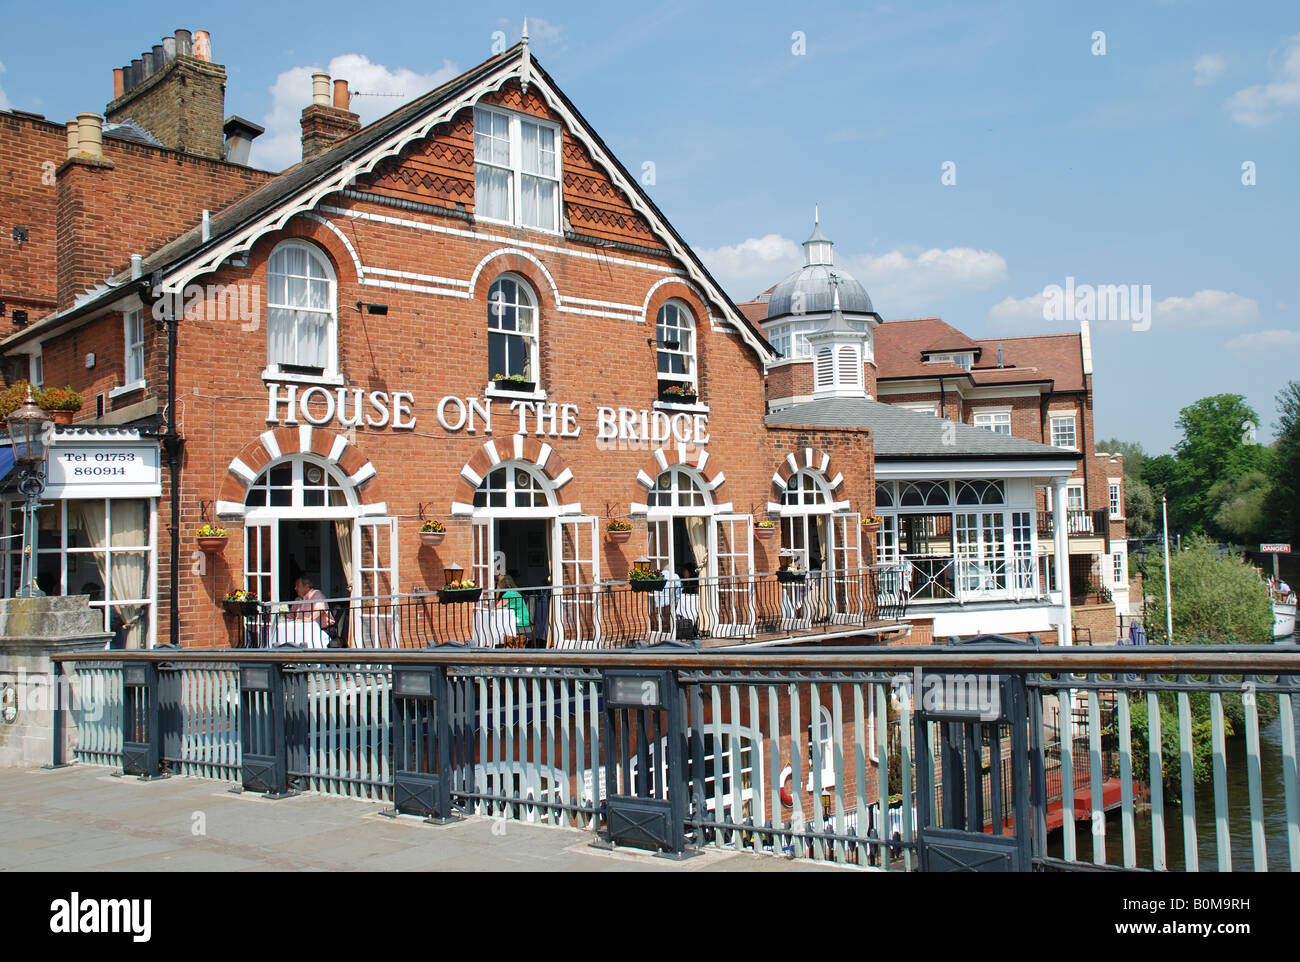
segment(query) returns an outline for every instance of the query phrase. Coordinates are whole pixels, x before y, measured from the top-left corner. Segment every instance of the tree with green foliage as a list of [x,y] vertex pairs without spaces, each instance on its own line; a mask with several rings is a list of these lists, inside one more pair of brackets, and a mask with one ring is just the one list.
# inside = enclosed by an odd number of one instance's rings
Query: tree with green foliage
[[1269,516],[1271,532],[1294,545],[1300,542],[1300,381],[1292,380],[1277,394],[1276,401],[1280,414],[1273,459],[1272,488],[1266,501],[1266,508]]
[[[1268,593],[1257,572],[1238,554],[1223,551],[1204,537],[1195,537],[1185,542],[1184,550],[1171,552],[1170,575],[1173,610],[1174,644],[1265,644],[1273,641],[1273,615]],[[1146,619],[1148,639],[1156,643],[1166,643],[1166,626],[1163,553],[1153,552],[1146,565],[1150,599]]]
[[1158,504],[1160,497],[1167,494],[1170,484],[1177,474],[1178,468],[1177,461],[1172,455],[1164,454],[1146,459],[1142,474],[1142,481],[1150,487],[1154,501]]
[[1210,491],[1217,482],[1236,479],[1251,471],[1269,469],[1269,452],[1254,441],[1254,434],[1259,424],[1258,414],[1247,404],[1243,395],[1221,394],[1202,399],[1182,409],[1177,424],[1183,436],[1176,446],[1177,470],[1167,484],[1171,526],[1183,531],[1207,533],[1214,530],[1214,517],[1219,505],[1211,500]]
[[1267,540],[1273,525],[1265,504],[1273,483],[1264,471],[1250,471],[1237,478],[1223,480],[1212,486],[1208,494],[1209,503],[1219,505],[1213,517],[1214,530],[1237,544],[1247,544]]

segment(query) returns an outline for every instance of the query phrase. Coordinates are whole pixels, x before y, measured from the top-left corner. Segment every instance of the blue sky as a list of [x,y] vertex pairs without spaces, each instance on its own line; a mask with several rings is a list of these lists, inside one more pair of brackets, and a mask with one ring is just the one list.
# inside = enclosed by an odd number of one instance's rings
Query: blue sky
[[[1261,440],[1272,439],[1277,389],[1300,374],[1296,229],[1300,204],[1300,7],[1291,3],[1132,2],[1128,3],[746,4],[381,3],[364,6],[319,0],[306,20],[303,5],[132,3],[130,16],[101,3],[19,4],[4,0],[0,44],[0,103],[62,119],[102,107],[111,97],[111,71],[178,27],[211,31],[215,59],[228,67],[227,110],[268,126],[252,160],[273,168],[296,161],[298,113],[310,97],[310,69],[323,66],[363,95],[352,102],[366,122],[490,55],[496,30],[512,44],[527,13],[535,54],[630,170],[654,164],[650,194],[738,301],[758,293],[796,266],[816,202],[840,263],[864,282],[885,319],[937,315],[974,336],[992,337],[1078,328],[1076,323],[1044,321],[1040,296],[1048,284],[1150,285],[1153,308],[1149,331],[1123,320],[1093,321],[1098,436],[1137,440],[1154,454],[1174,444],[1177,409],[1209,393],[1243,393],[1261,415]],[[956,183],[941,182],[948,162]]]

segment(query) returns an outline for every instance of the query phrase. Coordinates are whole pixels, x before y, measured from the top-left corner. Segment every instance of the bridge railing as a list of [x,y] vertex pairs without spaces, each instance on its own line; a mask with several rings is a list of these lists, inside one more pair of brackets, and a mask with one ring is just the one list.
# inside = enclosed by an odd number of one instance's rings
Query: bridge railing
[[[265,753],[266,733],[279,732],[286,788],[400,804],[412,747],[429,738],[449,747],[446,763],[421,762],[423,774],[442,777],[448,812],[608,832],[619,795],[679,784],[684,803],[678,828],[685,844],[906,871],[921,864],[924,809],[936,813],[933,829],[946,827],[939,749],[933,750],[929,781],[918,781],[916,708],[927,708],[934,677],[1019,678],[1030,702],[1024,718],[988,722],[965,744],[971,771],[980,773],[979,803],[967,799],[986,835],[1031,831],[1035,866],[1209,870],[1300,869],[1300,807],[1294,700],[1300,692],[1300,652],[1282,647],[1049,648],[1037,651],[992,652],[936,647],[692,649],[669,645],[612,651],[490,650],[453,646],[417,650],[211,651],[163,650],[63,656],[60,664],[81,688],[76,761],[113,767],[131,764],[123,742],[156,737],[162,770],[248,784],[247,745]],[[612,725],[610,669],[661,673],[680,709],[680,729],[642,718]],[[429,713],[414,729],[408,726],[409,671],[434,673]],[[1016,825],[1010,799],[1016,777],[1033,777],[1035,789],[1030,824]],[[1016,773],[1006,748],[1017,724],[1029,734],[1029,772]],[[139,663],[156,667],[155,692],[139,689]],[[140,727],[139,712],[157,697],[158,724]],[[929,746],[947,722],[926,721]],[[674,745],[684,745],[680,771],[671,771]]]

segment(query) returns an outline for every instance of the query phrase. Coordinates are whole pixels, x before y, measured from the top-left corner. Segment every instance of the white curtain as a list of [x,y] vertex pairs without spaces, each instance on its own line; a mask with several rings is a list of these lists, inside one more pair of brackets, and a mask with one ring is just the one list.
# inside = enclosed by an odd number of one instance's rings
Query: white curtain
[[[699,577],[703,579],[708,576],[708,519],[697,516],[688,516],[683,519],[692,553],[698,570]],[[706,604],[702,598],[699,629],[702,633],[712,627],[715,605]],[[717,587],[715,582],[711,590],[716,598]]]
[[145,547],[147,543],[147,502],[140,500],[114,500],[112,504],[111,531],[107,546],[117,549],[130,548],[138,550],[112,552],[111,575],[104,569],[109,566],[103,550],[106,546],[105,529],[106,503],[102,501],[75,501],[80,526],[86,534],[101,577],[107,586],[106,598],[110,603],[110,626],[112,611],[119,616],[126,631],[125,647],[130,648],[143,648],[145,604],[141,603],[127,604],[114,603],[116,599],[142,599],[147,591],[148,557]]
[[353,522],[349,520],[337,520],[335,524],[336,539],[346,582],[350,590],[353,583],[353,575],[352,528]]

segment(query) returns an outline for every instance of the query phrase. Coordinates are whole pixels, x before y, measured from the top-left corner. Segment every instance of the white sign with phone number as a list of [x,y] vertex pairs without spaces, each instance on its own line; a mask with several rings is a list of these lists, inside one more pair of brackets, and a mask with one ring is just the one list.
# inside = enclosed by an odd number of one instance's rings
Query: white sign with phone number
[[124,445],[120,444],[56,444],[50,448],[47,483],[44,498],[102,498],[157,497],[161,495],[158,446],[149,444]]

